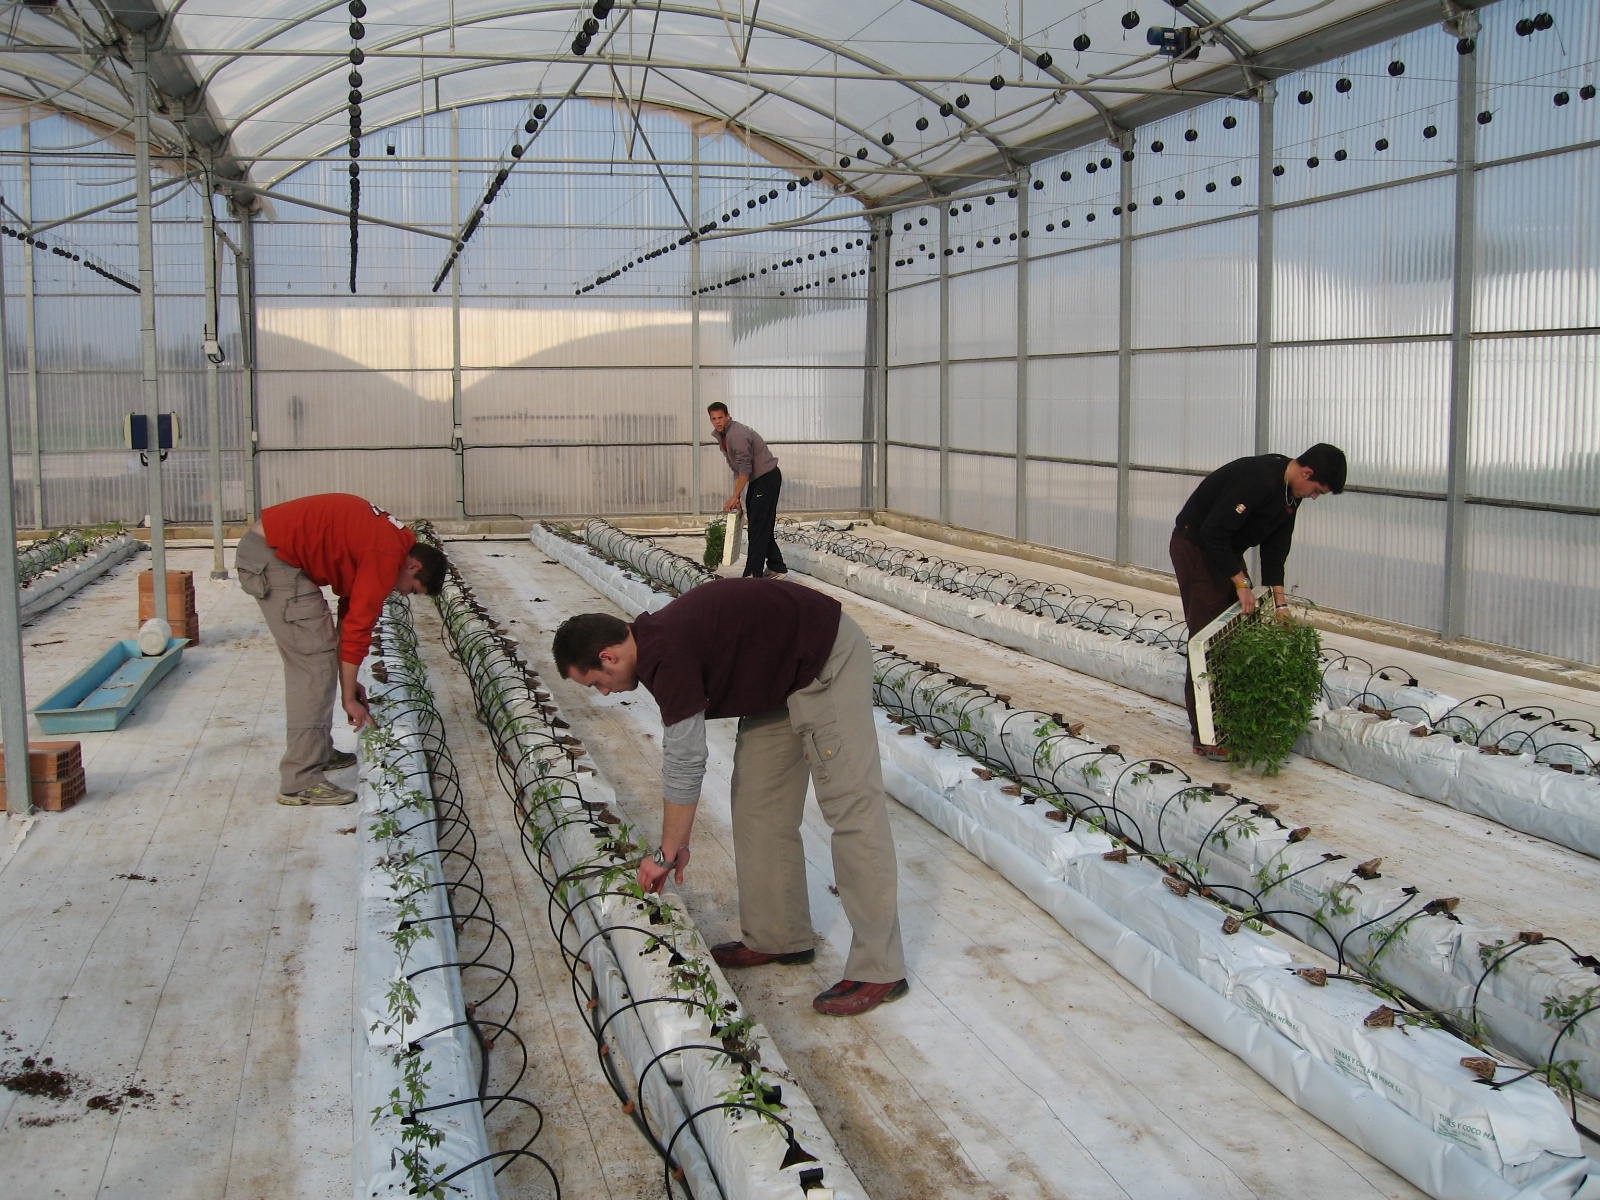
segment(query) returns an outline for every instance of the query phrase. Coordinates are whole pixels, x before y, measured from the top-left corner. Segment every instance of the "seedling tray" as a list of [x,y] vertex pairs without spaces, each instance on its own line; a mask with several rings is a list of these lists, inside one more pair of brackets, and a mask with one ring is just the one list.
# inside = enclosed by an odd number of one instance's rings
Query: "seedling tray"
[[41,730],[50,733],[114,730],[130,715],[145,695],[176,665],[189,639],[172,637],[162,655],[143,656],[135,639],[116,642],[97,661],[33,710]]

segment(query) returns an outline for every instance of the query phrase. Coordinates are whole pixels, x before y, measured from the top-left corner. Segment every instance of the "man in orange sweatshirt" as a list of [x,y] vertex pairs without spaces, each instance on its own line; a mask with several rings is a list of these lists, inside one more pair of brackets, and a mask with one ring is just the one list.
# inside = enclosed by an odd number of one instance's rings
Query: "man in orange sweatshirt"
[[[336,685],[351,726],[358,730],[371,721],[364,688],[358,681],[358,670],[369,649],[374,626],[390,593],[438,595],[444,579],[447,561],[436,547],[417,543],[414,533],[375,505],[355,495],[335,493],[304,497],[266,508],[238,545],[235,564],[242,589],[257,600],[280,652],[285,674],[287,749],[280,763],[280,805],[348,805],[356,793],[327,780],[324,772],[354,764],[354,755],[335,750],[330,733]],[[323,586],[331,586],[338,597],[337,625],[322,594]]]

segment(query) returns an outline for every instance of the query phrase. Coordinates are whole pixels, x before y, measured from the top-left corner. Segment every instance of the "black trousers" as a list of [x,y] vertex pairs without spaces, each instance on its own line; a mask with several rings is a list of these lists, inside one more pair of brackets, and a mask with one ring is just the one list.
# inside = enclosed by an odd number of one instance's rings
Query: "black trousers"
[[776,467],[747,484],[744,499],[747,529],[747,555],[743,576],[748,577],[761,577],[768,571],[786,573],[787,569],[774,536],[774,529],[782,479],[781,471]]

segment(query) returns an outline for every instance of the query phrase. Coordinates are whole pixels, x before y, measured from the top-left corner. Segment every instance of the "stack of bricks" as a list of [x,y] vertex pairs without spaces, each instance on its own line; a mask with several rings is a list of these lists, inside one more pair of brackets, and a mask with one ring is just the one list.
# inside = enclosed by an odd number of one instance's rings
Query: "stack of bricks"
[[[52,812],[62,811],[71,807],[86,794],[86,782],[83,768],[80,743],[76,741],[43,741],[29,743],[29,768],[32,802],[36,809]],[[6,785],[4,781],[4,752],[0,750],[0,810],[6,810]]]
[[[167,571],[167,619],[174,638],[187,638],[192,646],[200,643],[200,633],[192,571]],[[139,578],[139,625],[157,616],[153,586],[153,572],[147,569],[141,572]]]

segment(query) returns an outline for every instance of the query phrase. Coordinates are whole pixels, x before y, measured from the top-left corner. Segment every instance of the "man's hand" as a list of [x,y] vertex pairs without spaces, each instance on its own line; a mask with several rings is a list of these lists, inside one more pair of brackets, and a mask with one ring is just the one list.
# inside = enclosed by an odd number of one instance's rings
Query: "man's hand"
[[658,894],[664,889],[668,876],[672,876],[675,883],[681,886],[690,855],[690,849],[686,846],[679,849],[674,859],[665,867],[658,865],[650,854],[640,860],[638,871],[638,882],[643,891],[648,894]]
[[722,511],[727,512],[734,511],[740,507],[740,498],[737,496],[726,501],[722,507]]
[[1254,613],[1258,605],[1253,589],[1246,586],[1236,588],[1237,597],[1242,611],[1246,614]]
[[343,696],[342,705],[349,718],[350,726],[357,731],[373,723],[365,694],[365,689],[358,685],[356,694]]

